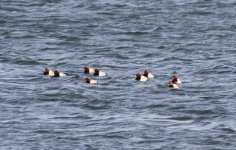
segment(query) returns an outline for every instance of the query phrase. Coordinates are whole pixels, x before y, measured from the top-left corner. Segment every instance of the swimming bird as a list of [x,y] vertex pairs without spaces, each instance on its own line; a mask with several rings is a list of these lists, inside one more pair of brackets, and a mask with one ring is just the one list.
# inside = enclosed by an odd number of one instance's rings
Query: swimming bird
[[168,83],[169,88],[170,87],[175,88],[179,88],[177,84],[176,84],[171,81]]
[[135,80],[142,81],[142,82],[147,81],[147,77],[144,76],[138,73],[137,75],[136,73],[136,77]]
[[94,69],[90,67],[85,66],[84,69],[84,73],[94,74],[92,73],[94,73]]
[[147,77],[148,78],[154,78],[154,75],[149,72],[146,70],[145,70],[143,74],[143,76]]
[[55,70],[54,73],[54,77],[59,77],[66,76],[64,73],[60,72],[57,70]]
[[50,70],[46,67],[44,70],[44,73],[42,74],[50,76],[54,76],[54,71]]
[[103,76],[103,77],[108,75],[104,72],[96,68],[94,74],[94,76]]
[[178,77],[177,75],[174,75],[172,79],[172,81],[173,83],[178,85],[179,84],[183,83],[182,82]]
[[96,84],[98,83],[98,81],[93,79],[89,77],[88,76],[85,80],[85,83]]

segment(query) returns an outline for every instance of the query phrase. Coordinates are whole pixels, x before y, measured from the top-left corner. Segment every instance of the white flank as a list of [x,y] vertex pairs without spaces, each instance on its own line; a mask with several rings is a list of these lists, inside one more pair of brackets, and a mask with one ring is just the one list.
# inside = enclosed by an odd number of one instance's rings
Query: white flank
[[99,82],[97,80],[91,79],[90,82],[90,84],[97,84]]
[[154,78],[154,75],[150,73],[148,73],[148,78]]
[[181,84],[183,82],[179,79],[177,79],[177,84]]
[[101,71],[99,71],[99,76],[106,76],[107,74],[105,72]]
[[179,88],[177,84],[173,84],[173,88]]
[[93,68],[89,68],[89,73],[92,73],[90,74],[94,73],[94,69]]
[[60,72],[59,75],[60,77],[65,76],[66,76],[64,73]]
[[145,82],[143,81],[147,81],[147,77],[146,77],[142,75],[141,76],[140,81]]
[[49,76],[54,76],[54,71],[50,70],[49,71],[48,77]]

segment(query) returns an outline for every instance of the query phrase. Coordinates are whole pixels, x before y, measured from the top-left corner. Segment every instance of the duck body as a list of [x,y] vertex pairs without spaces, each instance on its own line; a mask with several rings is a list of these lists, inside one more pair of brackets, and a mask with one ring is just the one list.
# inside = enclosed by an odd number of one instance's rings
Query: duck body
[[98,81],[88,77],[85,79],[85,83],[96,84],[98,83]]
[[67,75],[62,72],[59,72],[59,76],[62,77]]
[[177,84],[173,83],[171,80],[168,84],[169,87],[174,88],[179,88]]
[[175,74],[172,79],[172,81],[174,84],[178,84],[177,85],[182,83],[182,82]]
[[62,72],[60,72],[57,70],[54,71],[54,76],[52,77],[60,77],[67,76]]
[[84,67],[84,73],[94,74],[92,73],[94,73],[94,69],[90,67],[86,67],[88,66]]
[[94,76],[100,76],[103,77],[108,75],[104,72],[96,68],[94,74]]
[[43,74],[49,76],[54,76],[54,74],[55,76],[54,71],[50,70],[47,68],[46,69],[45,67],[44,72]]
[[147,77],[148,78],[154,78],[154,75],[149,72],[146,70],[145,70],[143,74],[143,76]]
[[147,77],[140,74],[136,74],[136,76],[135,80],[137,80],[143,82],[147,81]]

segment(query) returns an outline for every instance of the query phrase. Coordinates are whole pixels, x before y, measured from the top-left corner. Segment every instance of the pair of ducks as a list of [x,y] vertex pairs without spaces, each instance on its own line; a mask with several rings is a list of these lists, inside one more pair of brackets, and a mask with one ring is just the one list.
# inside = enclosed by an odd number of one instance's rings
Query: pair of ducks
[[177,86],[183,82],[178,78],[178,76],[177,75],[174,75],[171,81],[169,81],[168,86],[174,88],[180,88]]
[[44,70],[44,75],[47,75],[53,77],[57,77],[66,76],[64,73],[60,72],[57,70],[54,71],[50,70],[46,67]]
[[[136,74],[136,80],[141,81],[143,82],[148,80],[148,78],[154,78],[154,75],[150,73],[146,70],[145,70],[143,74],[138,74],[140,73]],[[168,84],[168,87],[174,88],[178,88],[178,85],[182,83],[182,81],[176,76],[178,75],[174,75],[172,79]]]
[[145,70],[143,74],[138,74],[140,73],[136,74],[136,76],[135,80],[142,81],[143,82],[148,80],[148,78],[154,78],[154,75],[150,73],[146,70]]

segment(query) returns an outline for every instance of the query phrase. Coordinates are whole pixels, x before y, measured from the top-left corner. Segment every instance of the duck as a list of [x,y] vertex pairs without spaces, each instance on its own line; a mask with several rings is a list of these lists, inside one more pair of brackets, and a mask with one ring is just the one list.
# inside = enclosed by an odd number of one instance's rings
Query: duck
[[98,83],[98,81],[93,79],[89,77],[88,76],[85,80],[85,83],[96,84]]
[[143,76],[147,77],[148,78],[154,78],[154,75],[149,72],[146,70],[145,70],[143,74]]
[[50,76],[54,76],[54,71],[50,70],[46,67],[44,70],[43,74],[46,75]]
[[171,80],[168,84],[169,87],[174,88],[179,88],[177,84],[173,83]]
[[92,73],[94,73],[94,69],[90,67],[85,66],[84,69],[84,73],[94,74]]
[[57,70],[54,71],[54,76],[52,77],[59,77],[66,76],[64,73],[60,72]]
[[142,82],[147,81],[148,78],[147,77],[142,75],[138,73],[137,75],[136,73],[136,77],[135,80],[142,81]]
[[94,74],[94,76],[102,76],[103,77],[108,75],[104,72],[96,68]]
[[182,82],[178,77],[177,75],[174,75],[172,79],[172,81],[173,83],[178,85],[179,84],[183,83]]

